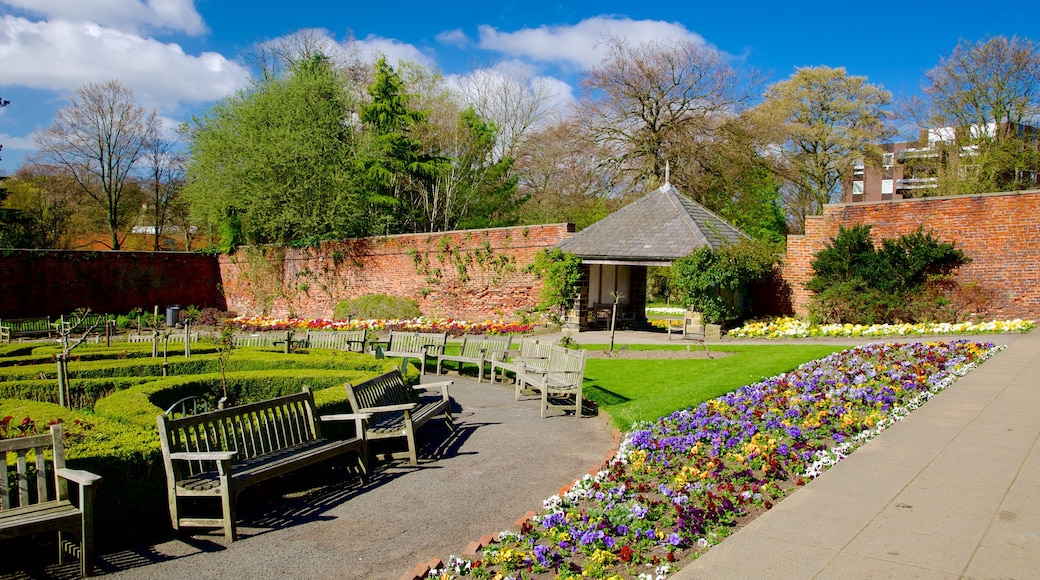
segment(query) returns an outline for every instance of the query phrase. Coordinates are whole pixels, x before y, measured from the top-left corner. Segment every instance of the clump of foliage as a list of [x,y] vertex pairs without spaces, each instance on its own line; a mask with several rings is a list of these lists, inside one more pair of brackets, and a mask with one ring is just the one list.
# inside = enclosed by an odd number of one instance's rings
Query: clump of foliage
[[414,319],[422,315],[418,305],[415,301],[410,299],[382,294],[372,294],[349,300],[340,301],[335,308],[333,316],[335,320],[359,319],[374,320]]
[[580,289],[580,282],[582,274],[581,259],[573,254],[555,248],[540,249],[535,255],[533,262],[523,270],[534,274],[543,281],[538,310],[548,312],[553,316],[560,318],[565,310],[571,306]]
[[716,251],[708,247],[697,249],[689,255],[672,262],[672,291],[682,303],[702,313],[704,320],[710,323],[725,325],[741,319],[749,312],[748,285],[771,275],[779,260],[779,252],[775,244],[764,241],[748,239],[736,244],[727,245]]
[[912,323],[951,317],[952,297],[957,286],[953,279],[953,272],[972,260],[951,243],[942,242],[931,232],[925,232],[921,226],[915,232],[883,240],[878,248],[871,239],[871,225],[857,225],[850,228],[840,228],[839,233],[811,260],[814,276],[805,286],[816,294],[810,304],[810,316],[813,322],[829,322],[863,324],[906,322]]

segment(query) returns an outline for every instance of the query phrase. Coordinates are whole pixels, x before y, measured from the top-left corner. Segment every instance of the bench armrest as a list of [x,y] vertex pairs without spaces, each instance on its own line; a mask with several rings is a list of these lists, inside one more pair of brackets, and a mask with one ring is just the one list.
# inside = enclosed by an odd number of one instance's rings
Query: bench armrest
[[171,459],[180,460],[224,461],[228,461],[234,458],[238,451],[209,451],[207,452],[175,452],[170,454]]
[[422,383],[415,385],[414,389],[419,390],[431,390],[435,389],[440,391],[442,398],[446,400],[449,399],[449,394],[448,390],[449,386],[453,384],[454,381],[448,380],[450,381],[443,381],[427,383]]
[[83,486],[89,486],[93,485],[102,479],[101,476],[82,470],[71,469],[67,468],[61,468],[55,471],[58,476]]
[[407,403],[403,404],[392,405],[373,407],[367,407],[359,409],[359,413],[371,414],[381,412],[408,411],[412,410],[417,407],[417,403]]
[[349,414],[332,414],[319,416],[320,421],[336,421],[359,420],[363,420],[371,418],[371,413],[351,413]]
[[[443,355],[444,353],[445,345],[427,344],[422,346],[425,356],[435,356],[439,354]],[[432,353],[429,351],[435,351]]]

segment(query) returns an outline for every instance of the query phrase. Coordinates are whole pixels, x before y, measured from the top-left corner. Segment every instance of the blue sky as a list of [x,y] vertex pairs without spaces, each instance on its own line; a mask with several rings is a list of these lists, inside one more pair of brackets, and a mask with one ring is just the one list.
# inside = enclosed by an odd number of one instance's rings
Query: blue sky
[[342,43],[351,37],[368,54],[418,61],[452,75],[465,76],[475,70],[506,62],[521,66],[530,76],[552,79],[562,98],[576,94],[579,71],[599,61],[597,42],[606,33],[633,40],[688,38],[725,53],[736,63],[765,71],[773,81],[787,79],[799,66],[841,66],[899,95],[917,92],[926,72],[963,39],[973,41],[996,35],[1017,36],[1040,40],[1040,3],[1031,1],[866,3],[840,2],[635,2],[597,1],[377,2],[230,0],[0,0],[0,96],[13,102],[0,112],[0,174],[13,172],[33,146],[33,132],[50,125],[55,110],[67,102],[75,87],[116,78],[134,90],[141,104],[157,108],[170,127],[248,83],[248,72],[238,58],[254,42],[267,41],[304,29],[316,29]]

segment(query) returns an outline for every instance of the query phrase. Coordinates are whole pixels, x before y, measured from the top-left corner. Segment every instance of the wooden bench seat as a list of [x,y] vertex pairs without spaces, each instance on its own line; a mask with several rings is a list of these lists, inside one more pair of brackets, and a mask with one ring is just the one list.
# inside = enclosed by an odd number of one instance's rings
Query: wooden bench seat
[[33,318],[5,319],[0,320],[0,341],[5,342],[10,342],[13,338],[28,337],[49,337],[56,332],[56,328],[51,322],[49,317],[35,317]]
[[551,343],[543,342],[534,338],[526,338],[513,345],[518,348],[508,350],[503,356],[491,361],[490,366],[490,379],[493,384],[499,380],[495,375],[501,376],[501,382],[505,381],[506,372],[516,373],[517,363],[523,361],[535,366],[541,361],[548,359]]
[[401,372],[405,374],[409,358],[417,358],[420,362],[420,373],[425,375],[425,366],[429,357],[435,357],[443,353],[447,338],[447,333],[419,333],[391,331],[387,341],[380,341],[375,343],[381,350],[377,350],[377,357],[380,352],[385,356],[402,358]]
[[[367,473],[367,451],[362,422],[368,416],[355,414],[317,416],[313,397],[309,389],[305,388],[301,393],[175,419],[163,414],[156,417],[166,475],[171,524],[176,531],[187,527],[222,528],[229,543],[236,538],[235,505],[238,494],[248,486],[346,454],[356,454],[358,461],[358,468],[363,478]],[[220,517],[185,517],[181,512],[180,499],[193,497],[220,499]],[[322,436],[320,423],[329,421],[355,421],[356,436],[344,439],[327,439]]]
[[[77,553],[80,561],[80,573],[84,576],[92,576],[94,570],[93,503],[100,477],[87,471],[68,469],[65,465],[61,424],[51,425],[51,434],[0,440],[0,540],[54,531],[59,533],[59,562],[63,563],[66,552]],[[9,488],[11,480],[8,470],[8,454],[14,454],[16,488]],[[79,485],[78,503],[74,505],[68,496],[68,481]],[[79,536],[79,544],[70,546],[63,538],[63,532],[73,532]],[[49,469],[45,451],[52,452],[53,469]],[[53,481],[48,474],[53,472]]]
[[516,397],[518,401],[524,392],[535,391],[540,393],[540,411],[543,418],[547,416],[549,410],[555,408],[574,411],[575,417],[581,417],[582,409],[582,391],[584,376],[586,350],[572,350],[557,346],[552,346],[547,360],[534,362],[526,361],[518,361],[516,375]]
[[[454,382],[448,381],[421,384],[414,388],[408,385],[397,369],[356,385],[346,383],[346,389],[353,412],[370,416],[364,422],[365,438],[369,441],[402,438],[406,441],[407,451],[389,452],[388,458],[408,458],[411,465],[417,465],[416,431],[434,417],[443,416],[449,429],[454,430],[451,412],[451,401],[448,387]],[[436,391],[426,397],[421,391]]]
[[478,368],[478,383],[483,381],[485,368],[493,361],[503,359],[511,344],[511,335],[492,335],[478,336],[464,335],[459,354],[446,354],[442,353],[437,355],[437,362],[436,373],[441,374],[444,361],[457,362],[460,374],[464,363],[475,364]]

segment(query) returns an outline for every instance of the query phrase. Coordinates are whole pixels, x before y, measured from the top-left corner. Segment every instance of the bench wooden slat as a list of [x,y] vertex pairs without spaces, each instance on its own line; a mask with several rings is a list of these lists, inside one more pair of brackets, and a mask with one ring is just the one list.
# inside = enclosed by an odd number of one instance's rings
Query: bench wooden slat
[[[61,424],[51,425],[50,434],[0,440],[0,533],[1,540],[47,532],[73,532],[79,536],[79,543],[59,542],[59,549],[80,558],[82,576],[93,574],[93,502],[99,477],[85,471],[66,469]],[[68,481],[78,487],[78,501],[74,503],[68,499]],[[10,473],[9,464],[13,459],[15,474]],[[11,475],[16,481],[12,490]],[[50,460],[45,454],[50,451]]]
[[[356,385],[349,383],[345,385],[350,403],[354,412],[371,411],[372,415],[364,424],[367,440],[395,438],[405,438],[407,446],[407,451],[389,453],[390,458],[407,458],[412,466],[417,464],[415,433],[433,417],[443,415],[449,429],[455,430],[451,414],[451,402],[448,387],[454,382],[450,381],[422,384],[421,388],[439,390],[439,396],[420,399],[419,394],[405,382],[397,369]],[[416,402],[414,407],[392,411],[387,408]]]
[[[235,539],[234,499],[243,488],[346,453],[356,453],[361,474],[367,473],[364,433],[360,416],[342,415],[337,417],[356,421],[357,437],[339,440],[322,439],[312,396],[308,388],[301,393],[176,419],[160,415],[157,420],[167,480],[171,521],[175,530],[184,527],[222,527],[228,542]],[[221,499],[222,518],[195,518],[181,516],[178,501],[182,497],[211,497]],[[193,457],[190,452],[224,452],[223,456]]]
[[[518,361],[516,372],[516,396],[518,401],[524,390],[532,390],[540,392],[541,405],[540,410],[542,418],[546,417],[550,408],[573,409],[576,417],[581,417],[582,401],[582,392],[585,364],[585,351],[568,349],[552,345],[548,359],[541,361]],[[569,400],[572,395],[575,403],[557,403],[558,398],[565,397]]]
[[460,374],[464,363],[476,364],[478,368],[478,382],[482,382],[486,366],[494,361],[502,358],[509,349],[512,337],[508,335],[488,335],[480,336],[464,335],[459,354],[453,355],[441,354],[437,355],[437,374],[441,373],[443,361],[452,361],[458,363]]
[[428,357],[443,354],[447,338],[447,333],[412,333],[391,331],[383,355],[402,358],[401,373],[405,372],[408,359],[417,357],[420,361],[420,373],[425,375],[425,367]]

